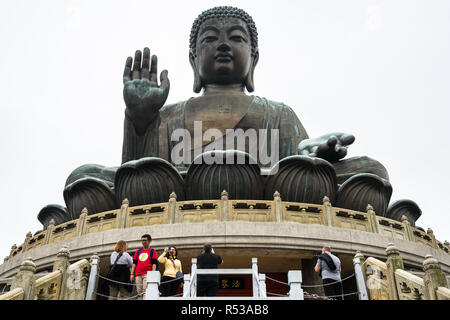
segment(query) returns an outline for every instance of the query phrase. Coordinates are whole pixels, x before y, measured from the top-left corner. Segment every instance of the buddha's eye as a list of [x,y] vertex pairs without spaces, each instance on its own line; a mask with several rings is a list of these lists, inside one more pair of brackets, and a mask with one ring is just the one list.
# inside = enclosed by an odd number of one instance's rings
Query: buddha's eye
[[215,36],[207,36],[203,38],[203,42],[207,42],[208,43],[213,42],[217,40],[217,37]]
[[237,42],[246,42],[246,39],[243,37],[238,35],[234,35],[230,37],[231,40]]

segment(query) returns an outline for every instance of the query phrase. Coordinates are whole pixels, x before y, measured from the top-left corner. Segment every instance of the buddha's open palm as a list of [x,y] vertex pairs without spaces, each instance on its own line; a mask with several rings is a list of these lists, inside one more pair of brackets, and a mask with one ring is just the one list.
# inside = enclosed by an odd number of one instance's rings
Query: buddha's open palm
[[160,85],[158,85],[157,76],[157,58],[155,54],[150,58],[150,52],[149,48],[145,48],[142,55],[141,51],[137,50],[135,54],[134,63],[132,57],[127,58],[123,76],[124,90],[123,89],[124,100],[127,108],[126,113],[132,121],[138,133],[144,133],[148,125],[158,114],[159,110],[164,104],[167,99],[170,87],[167,70],[163,70],[160,75]]

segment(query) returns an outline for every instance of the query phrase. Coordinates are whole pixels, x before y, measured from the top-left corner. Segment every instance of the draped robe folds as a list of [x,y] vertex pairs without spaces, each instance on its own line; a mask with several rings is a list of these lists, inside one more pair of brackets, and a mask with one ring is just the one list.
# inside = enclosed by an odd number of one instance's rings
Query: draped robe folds
[[[187,123],[188,119],[201,121],[201,115],[197,118],[187,117],[186,106],[190,100],[165,106],[160,110],[159,115],[149,126],[144,135],[138,136],[130,119],[125,116],[124,140],[122,158],[122,163],[144,157],[159,157],[172,163],[171,154],[174,147],[180,141],[171,141],[172,132],[177,129],[188,129],[192,138],[191,153],[191,159],[194,160],[194,154],[199,154],[199,150],[194,150],[193,145],[194,135],[192,123]],[[225,129],[241,129],[245,130],[253,128],[258,134],[260,129],[266,129],[268,138],[267,147],[270,155],[270,139],[271,129],[279,129],[279,159],[292,155],[298,154],[298,144],[304,139],[308,138],[306,131],[293,110],[288,106],[256,96],[252,96],[252,101],[248,107],[243,109],[242,116],[234,114],[232,120],[228,119],[227,124],[231,124],[229,128],[219,128],[224,125],[217,121],[214,125],[225,135]],[[203,132],[210,128],[204,122],[202,126]],[[203,141],[203,149],[212,141]],[[246,144],[246,152],[248,152],[248,144]],[[259,149],[259,140],[251,143],[258,143]],[[258,135],[258,140],[263,138]],[[223,150],[227,147],[224,143]],[[274,162],[267,166],[274,165]],[[233,109],[228,112],[233,113]]]

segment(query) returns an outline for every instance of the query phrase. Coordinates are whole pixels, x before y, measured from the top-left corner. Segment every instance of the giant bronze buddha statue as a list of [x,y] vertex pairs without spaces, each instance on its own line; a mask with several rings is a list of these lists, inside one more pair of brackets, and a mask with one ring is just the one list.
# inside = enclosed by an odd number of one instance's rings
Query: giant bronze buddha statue
[[[378,161],[364,156],[345,159],[347,147],[355,141],[354,135],[337,132],[326,134],[316,138],[310,138],[294,111],[287,105],[258,96],[248,95],[255,90],[254,72],[259,56],[257,29],[253,20],[244,10],[232,7],[215,7],[200,14],[193,24],[190,36],[189,58],[194,74],[193,92],[202,94],[174,104],[165,104],[170,91],[170,84],[167,70],[163,70],[158,77],[157,55],[150,55],[150,48],[136,51],[134,58],[127,57],[123,76],[125,108],[124,135],[121,168],[106,168],[96,165],[85,165],[75,170],[66,182],[65,199],[72,216],[77,216],[81,208],[91,201],[102,203],[88,213],[115,208],[125,196],[134,204],[143,204],[147,201],[167,201],[169,194],[175,190],[180,200],[215,197],[221,189],[228,188],[235,198],[270,198],[274,191],[280,191],[281,197],[289,201],[319,202],[326,194],[335,205],[363,211],[369,202],[375,207],[377,214],[386,215],[388,203],[392,192],[387,171]],[[196,121],[202,121],[201,134],[213,128],[222,135],[193,145],[187,144],[187,150],[194,156],[207,150],[210,145],[226,138],[227,129],[268,129],[278,129],[278,163],[275,171],[261,163],[249,165],[245,168],[219,166],[212,170],[190,164],[193,162],[175,163],[171,156],[178,141],[173,140],[173,132],[182,128],[194,137]],[[222,153],[225,158],[234,151],[248,153],[248,143],[243,150],[234,145],[230,150]],[[257,177],[261,170],[269,173],[267,177]],[[251,192],[242,191],[242,185],[252,188]],[[160,194],[151,199],[145,195],[156,193]],[[207,186],[198,186],[207,180]],[[260,141],[268,138],[257,136]],[[139,192],[143,196],[132,195]]]

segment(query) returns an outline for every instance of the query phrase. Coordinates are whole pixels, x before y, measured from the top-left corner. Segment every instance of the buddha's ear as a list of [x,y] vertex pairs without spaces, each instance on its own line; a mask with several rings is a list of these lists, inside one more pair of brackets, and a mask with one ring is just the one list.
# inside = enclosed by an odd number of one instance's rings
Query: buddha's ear
[[195,62],[195,57],[191,50],[190,49],[189,56],[189,60],[194,73],[194,81],[193,90],[195,93],[199,93],[203,87],[200,76],[198,72],[198,69]]
[[259,57],[259,51],[257,50],[254,55],[250,68],[249,73],[247,76],[245,83],[246,88],[248,92],[252,92],[255,90],[254,79],[254,70],[258,61]]

